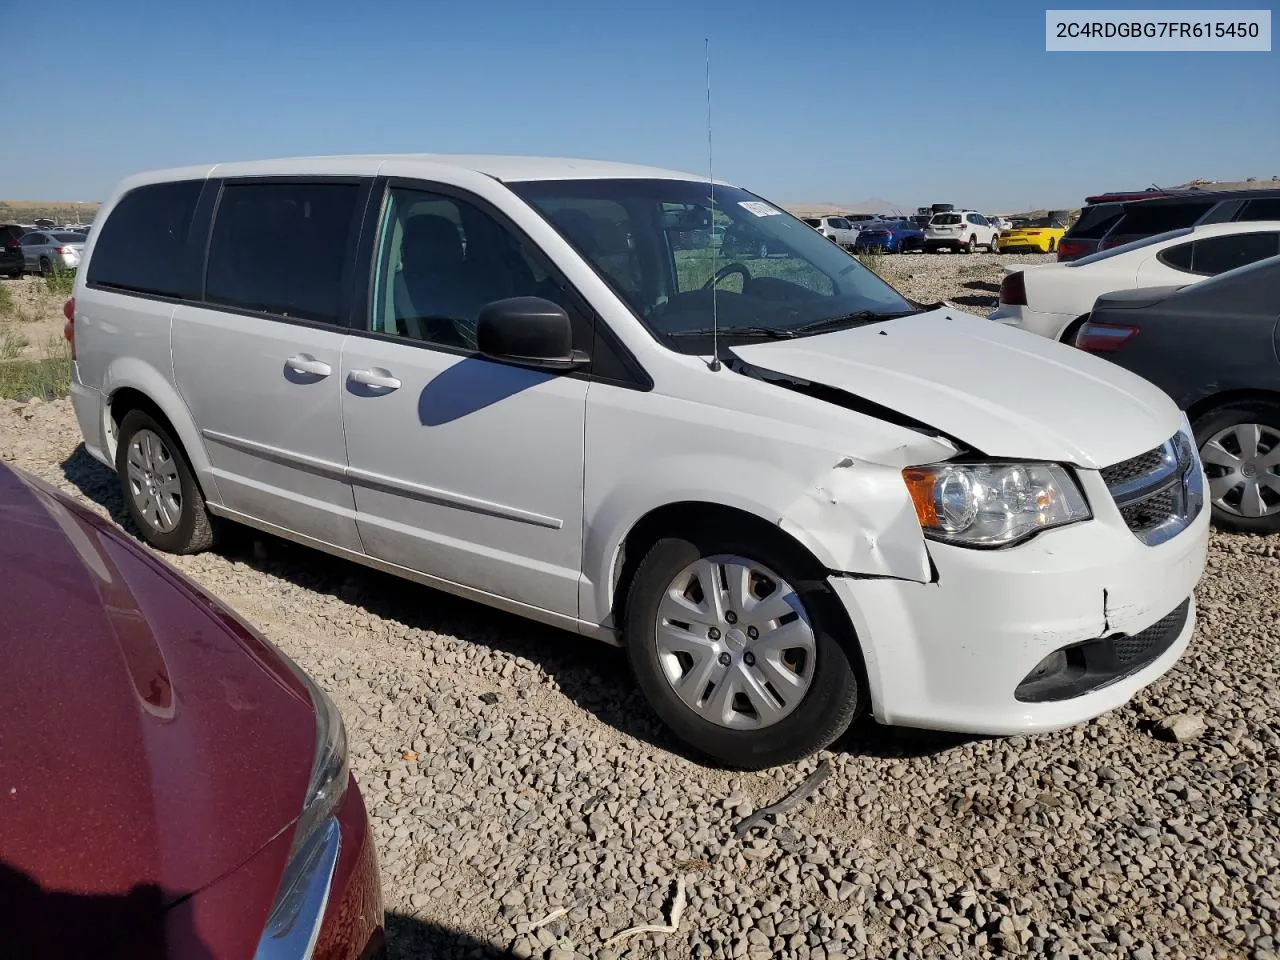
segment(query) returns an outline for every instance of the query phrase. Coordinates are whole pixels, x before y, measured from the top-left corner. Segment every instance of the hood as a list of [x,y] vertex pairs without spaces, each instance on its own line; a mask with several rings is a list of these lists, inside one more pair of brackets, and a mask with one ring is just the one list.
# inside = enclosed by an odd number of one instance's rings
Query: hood
[[0,673],[0,862],[6,887],[29,895],[0,901],[0,928],[11,931],[34,909],[48,925],[84,917],[87,904],[103,937],[138,924],[236,868],[292,824],[301,812],[314,751],[316,722],[307,693],[277,653],[209,598],[106,523],[44,486],[0,466],[0,631],[5,667]]
[[1180,413],[1170,398],[1151,383],[1110,363],[1065,345],[958,311],[935,311],[812,337],[734,347],[734,353],[759,368],[838,389],[928,425],[988,456],[1072,463],[1089,469],[1107,466],[1146,451],[1169,439],[1180,426]]

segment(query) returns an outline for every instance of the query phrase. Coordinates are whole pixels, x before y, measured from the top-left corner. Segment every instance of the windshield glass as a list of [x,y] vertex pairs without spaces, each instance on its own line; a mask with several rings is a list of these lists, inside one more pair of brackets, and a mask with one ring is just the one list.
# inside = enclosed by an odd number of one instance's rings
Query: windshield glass
[[[716,185],[713,209],[708,183],[694,181],[627,179],[518,182],[510,187],[534,206],[565,239],[578,250],[651,331],[677,350],[700,353],[697,338],[713,327],[712,290],[716,290],[716,317],[720,335],[726,339],[800,335],[801,328],[861,322],[918,311],[907,300],[846,252],[801,221],[738,187]],[[724,228],[713,244],[713,229]]]
[[933,217],[931,223],[934,225],[954,225],[961,223],[961,217],[957,214],[940,214]]

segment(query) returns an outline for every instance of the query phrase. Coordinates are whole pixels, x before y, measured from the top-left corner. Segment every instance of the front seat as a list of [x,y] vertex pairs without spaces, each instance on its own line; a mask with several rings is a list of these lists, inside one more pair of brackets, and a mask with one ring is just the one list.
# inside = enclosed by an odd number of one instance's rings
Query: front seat
[[412,338],[461,347],[475,346],[463,331],[474,329],[475,317],[481,305],[469,287],[463,269],[465,256],[462,238],[456,224],[441,215],[430,214],[414,216],[403,222],[401,251],[401,286],[396,295],[396,321],[401,333]]

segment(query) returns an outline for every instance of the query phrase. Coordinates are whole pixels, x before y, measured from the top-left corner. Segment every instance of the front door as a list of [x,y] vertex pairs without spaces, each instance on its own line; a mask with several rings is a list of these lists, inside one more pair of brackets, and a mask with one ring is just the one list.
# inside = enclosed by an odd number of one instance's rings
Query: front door
[[[353,334],[344,347],[341,375],[346,447],[359,531],[366,552],[372,557],[562,615],[577,617],[581,556],[584,429],[587,380],[573,375],[548,373],[485,360],[476,353],[475,321],[482,304],[512,296],[541,296],[571,308],[563,287],[535,247],[477,199],[447,187],[388,186],[375,251],[372,306],[366,332]],[[591,326],[579,314],[575,322],[575,347],[587,348]]]
[[204,307],[179,304],[172,320],[172,355],[176,383],[200,430],[224,506],[248,517],[352,551],[360,551],[343,437],[341,355],[348,328],[350,275],[368,184],[349,179],[342,181],[248,181],[224,183],[209,244]]

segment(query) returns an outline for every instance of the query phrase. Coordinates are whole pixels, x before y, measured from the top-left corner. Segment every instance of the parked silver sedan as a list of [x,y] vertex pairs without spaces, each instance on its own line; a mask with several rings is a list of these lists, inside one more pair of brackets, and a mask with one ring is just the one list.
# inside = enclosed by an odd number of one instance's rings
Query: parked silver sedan
[[48,274],[60,269],[71,270],[78,268],[87,238],[83,234],[67,231],[33,231],[22,236],[19,241],[23,254],[25,271]]

